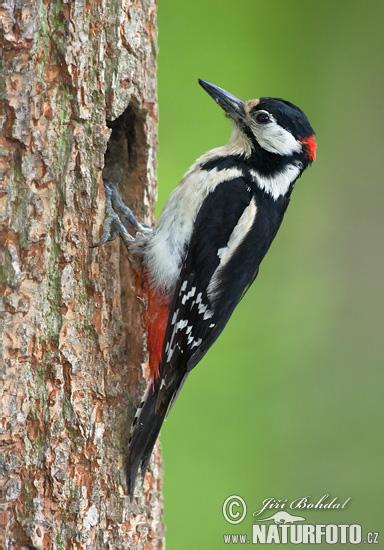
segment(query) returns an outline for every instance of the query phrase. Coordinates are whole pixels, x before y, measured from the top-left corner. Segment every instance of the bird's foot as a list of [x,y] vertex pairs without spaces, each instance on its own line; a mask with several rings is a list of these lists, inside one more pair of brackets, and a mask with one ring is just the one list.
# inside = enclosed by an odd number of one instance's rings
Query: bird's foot
[[138,221],[132,211],[124,202],[121,197],[115,184],[107,180],[103,180],[104,184],[105,198],[106,203],[105,208],[105,217],[102,238],[92,247],[98,247],[108,242],[114,240],[119,234],[128,248],[136,242],[136,238],[129,233],[128,226],[131,225],[136,231],[136,236],[146,234],[152,232],[150,227]]

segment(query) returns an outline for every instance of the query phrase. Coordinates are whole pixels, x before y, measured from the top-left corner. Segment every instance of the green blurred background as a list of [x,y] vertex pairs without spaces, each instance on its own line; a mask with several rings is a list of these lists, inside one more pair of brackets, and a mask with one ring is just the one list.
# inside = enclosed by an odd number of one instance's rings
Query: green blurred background
[[[252,513],[265,498],[319,497],[325,493],[353,500],[345,512],[304,512],[308,523],[361,523],[364,529],[379,530],[383,527],[383,305],[383,115],[383,26],[384,4],[379,0],[348,0],[312,2],[301,0],[195,0],[191,2],[161,0],[159,7],[159,103],[160,107],[159,210],[190,164],[202,153],[227,141],[231,127],[220,110],[195,82],[200,76],[246,99],[263,95],[283,97],[298,104],[306,113],[317,131],[318,161],[298,183],[283,226],[262,266],[258,279],[237,309],[224,333],[189,379],[161,433],[165,473],[164,491],[167,550],[211,549],[224,548],[223,533],[251,533]],[[225,497],[234,494],[243,496],[250,510],[244,523],[234,527],[225,522],[220,509]]]

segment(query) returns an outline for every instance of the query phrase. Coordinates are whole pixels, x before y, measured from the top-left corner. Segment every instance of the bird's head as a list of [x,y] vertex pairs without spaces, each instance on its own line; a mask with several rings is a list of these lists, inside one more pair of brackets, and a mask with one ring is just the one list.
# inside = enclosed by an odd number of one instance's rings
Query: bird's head
[[244,101],[217,86],[200,79],[199,83],[204,89],[222,108],[233,121],[245,140],[245,144],[249,151],[264,151],[268,154],[277,155],[281,157],[292,157],[299,158],[305,166],[316,160],[316,142],[313,130],[305,114],[295,105],[282,99],[266,97]]

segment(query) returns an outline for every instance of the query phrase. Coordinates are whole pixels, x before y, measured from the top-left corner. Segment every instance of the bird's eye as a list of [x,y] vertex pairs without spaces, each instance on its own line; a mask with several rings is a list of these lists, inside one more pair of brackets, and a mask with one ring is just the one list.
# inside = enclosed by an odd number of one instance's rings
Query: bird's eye
[[265,124],[269,122],[270,122],[270,117],[268,113],[264,111],[260,111],[256,113],[255,118],[256,122],[260,124]]

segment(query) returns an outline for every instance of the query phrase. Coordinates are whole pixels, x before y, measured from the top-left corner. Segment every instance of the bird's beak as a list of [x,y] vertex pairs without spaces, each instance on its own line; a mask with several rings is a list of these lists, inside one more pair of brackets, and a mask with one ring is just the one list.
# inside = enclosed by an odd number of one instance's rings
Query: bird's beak
[[220,106],[225,112],[229,116],[236,122],[237,122],[243,119],[245,115],[244,106],[244,102],[235,96],[231,94],[223,89],[215,85],[201,79],[199,79],[198,82],[203,88]]

